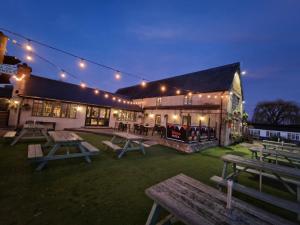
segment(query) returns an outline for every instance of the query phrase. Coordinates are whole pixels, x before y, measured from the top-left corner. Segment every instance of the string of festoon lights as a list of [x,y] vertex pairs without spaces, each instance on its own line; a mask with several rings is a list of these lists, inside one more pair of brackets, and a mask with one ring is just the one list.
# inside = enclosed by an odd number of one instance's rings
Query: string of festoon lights
[[[33,43],[56,51],[72,57],[76,59],[80,69],[85,69],[87,66],[87,64],[92,64],[105,69],[110,70],[114,72],[114,78],[119,81],[122,77],[124,75],[136,78],[140,80],[141,87],[145,88],[149,80],[142,76],[124,71],[123,70],[94,61],[85,57],[82,57],[70,52],[52,46],[43,42],[38,41],[27,37],[23,35],[9,30],[4,28],[0,28],[0,30],[22,39],[22,41],[18,41],[10,37],[9,36],[9,40],[16,46],[26,51],[25,59],[29,62],[33,61],[35,57],[40,59],[47,63],[59,71],[59,75],[61,79],[65,79],[69,76],[79,81],[80,85],[83,89],[89,87],[93,89],[95,94],[99,96],[100,92],[99,89],[91,87],[88,83],[80,79],[74,74],[61,67],[45,57],[37,53]],[[200,93],[194,93],[190,90],[185,89],[181,89],[177,87],[169,86],[168,87],[164,84],[160,83],[159,87],[162,94],[167,91],[167,88],[174,89],[174,93],[177,95],[182,95],[191,96],[197,94],[200,99],[204,95]],[[134,104],[141,104],[141,102],[136,102],[128,101],[128,99],[124,99],[120,98],[120,96],[112,94],[108,92],[102,91],[105,98],[110,98],[114,101],[117,101],[121,103]],[[206,97],[208,98],[212,98],[225,97],[221,94],[220,96],[207,94]],[[244,75],[247,73],[243,70],[240,75]],[[22,79],[22,77],[20,78],[14,77],[17,81]]]

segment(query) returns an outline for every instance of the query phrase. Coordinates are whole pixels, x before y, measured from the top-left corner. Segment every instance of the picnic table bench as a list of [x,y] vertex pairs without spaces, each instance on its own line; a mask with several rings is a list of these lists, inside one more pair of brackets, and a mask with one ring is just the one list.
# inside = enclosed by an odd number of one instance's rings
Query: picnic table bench
[[[76,134],[72,132],[64,131],[52,131],[48,133],[53,141],[53,143],[47,155],[44,156],[43,149],[40,144],[30,145],[28,147],[28,159],[33,160],[39,163],[38,167],[36,169],[37,171],[42,170],[47,163],[52,160],[71,159],[69,158],[83,157],[89,164],[91,161],[90,156],[98,154],[99,150],[94,146],[87,142],[83,141],[83,139]],[[79,148],[80,152],[69,153],[69,151],[65,154],[55,154],[61,147],[72,147]]]
[[[230,179],[237,180],[238,175],[242,172],[250,172],[251,169],[258,172],[255,173],[261,175],[261,177],[266,176],[275,179],[284,185],[285,188],[292,194],[297,196],[298,204],[300,201],[300,170],[291,167],[283,166],[256,160],[254,159],[250,159],[234,155],[226,155],[221,157],[224,163],[222,174],[222,180],[226,180]],[[233,164],[233,172],[227,176],[227,171],[229,162]],[[296,193],[291,186],[291,184],[295,184],[297,187]],[[298,211],[298,217],[300,220],[300,211]],[[253,197],[258,196],[253,194]],[[273,203],[275,202],[270,202]]]
[[[146,195],[154,201],[152,208],[147,220],[146,225],[163,224],[169,224],[177,220],[190,225],[218,225],[223,224],[246,225],[264,225],[268,224],[279,225],[283,224],[288,225],[293,223],[282,218],[276,215],[272,214],[238,199],[232,197],[230,210],[226,207],[227,203],[227,196],[223,193],[217,190],[183,174],[180,174],[176,176],[168,179],[151,187],[146,190]],[[163,208],[171,214],[169,215],[159,222],[159,218]]]
[[15,137],[17,132],[15,131],[7,131],[4,135],[3,137],[7,139],[14,138]]
[[296,146],[284,145],[275,144],[269,143],[263,143],[263,145],[265,149],[278,150],[287,151],[291,152],[300,153],[300,148]]
[[275,162],[278,163],[278,158],[281,158],[287,160],[287,161],[290,165],[295,167],[298,168],[300,161],[300,153],[291,152],[287,151],[278,150],[274,149],[265,149],[257,147],[252,147],[248,149],[250,150],[252,154],[252,158],[254,158],[259,159],[258,154],[259,153],[261,153],[263,159],[269,159],[269,161],[274,159]]
[[16,135],[11,145],[12,146],[14,145],[22,139],[46,139],[48,143],[50,141],[49,137],[47,133],[47,129],[45,126],[37,124],[24,124],[22,129],[17,136]]
[[[124,132],[115,132],[113,135],[112,139],[109,141],[102,141],[102,143],[110,148],[111,148],[118,153],[118,158],[121,158],[126,152],[133,151],[141,151],[144,155],[146,154],[144,148],[143,142],[144,138],[143,137],[128,133]],[[120,143],[120,139],[119,141],[116,139],[120,138],[125,139],[125,143],[123,147],[121,147],[118,145],[116,144]],[[133,145],[134,143],[138,145],[136,148],[134,145]]]

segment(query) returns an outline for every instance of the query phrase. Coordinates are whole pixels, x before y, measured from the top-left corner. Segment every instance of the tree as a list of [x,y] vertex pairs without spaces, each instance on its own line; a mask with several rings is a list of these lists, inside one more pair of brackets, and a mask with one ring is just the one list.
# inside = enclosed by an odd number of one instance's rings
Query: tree
[[258,123],[277,125],[285,125],[300,124],[300,108],[298,104],[294,102],[281,100],[280,99],[275,101],[270,101],[260,102],[256,105],[253,116],[253,122]]

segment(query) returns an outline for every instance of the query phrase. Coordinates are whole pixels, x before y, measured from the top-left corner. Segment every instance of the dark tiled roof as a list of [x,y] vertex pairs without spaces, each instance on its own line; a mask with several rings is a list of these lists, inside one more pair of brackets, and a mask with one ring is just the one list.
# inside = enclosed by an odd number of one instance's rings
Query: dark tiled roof
[[12,85],[5,85],[4,87],[0,87],[0,98],[10,98],[12,97],[13,87]]
[[[132,98],[141,98],[161,96],[170,96],[175,95],[177,89],[181,89],[181,94],[186,94],[182,92],[184,91],[199,92],[203,93],[207,92],[228,91],[231,87],[232,83],[235,73],[240,71],[240,63],[235,63],[226,65],[205,70],[186,74],[165,79],[149,82],[146,87],[141,87],[141,85],[137,85],[129,87],[119,89],[115,92]],[[163,94],[160,89],[162,85],[166,86],[166,90]]]
[[292,132],[296,132],[300,133],[300,124],[296,125],[278,125],[264,124],[250,123],[249,126],[249,128],[259,129],[266,130],[283,131]]
[[[29,79],[26,84],[26,87],[24,92],[24,96],[59,100],[72,102],[79,103],[96,105],[98,106],[113,107],[121,109],[125,109],[132,110],[141,111],[141,108],[136,105],[126,104],[117,102],[112,100],[110,96],[108,99],[104,97],[104,92],[100,90],[98,95],[94,94],[94,89],[90,88],[82,88],[78,85],[60,81],[50,79],[34,75],[31,75]],[[122,99],[127,99],[122,96]]]

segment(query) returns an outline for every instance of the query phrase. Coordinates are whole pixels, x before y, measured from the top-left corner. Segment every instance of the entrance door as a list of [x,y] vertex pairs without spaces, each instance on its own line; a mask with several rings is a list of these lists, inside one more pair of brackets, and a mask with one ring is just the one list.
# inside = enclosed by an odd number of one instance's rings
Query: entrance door
[[159,125],[160,127],[161,123],[161,115],[156,114],[155,117],[155,125]]
[[86,116],[85,125],[88,126],[109,126],[109,122],[110,110],[109,108],[104,108],[91,106],[87,106]]

